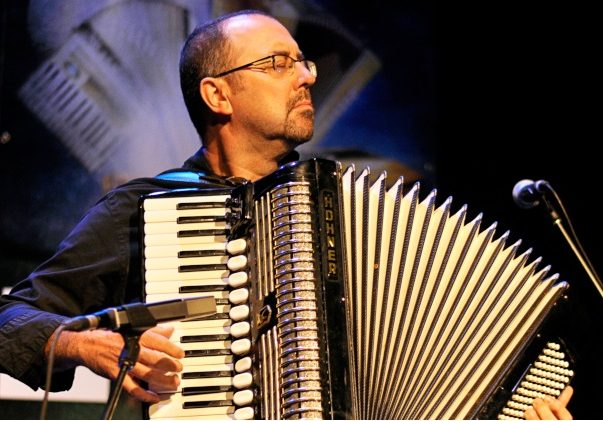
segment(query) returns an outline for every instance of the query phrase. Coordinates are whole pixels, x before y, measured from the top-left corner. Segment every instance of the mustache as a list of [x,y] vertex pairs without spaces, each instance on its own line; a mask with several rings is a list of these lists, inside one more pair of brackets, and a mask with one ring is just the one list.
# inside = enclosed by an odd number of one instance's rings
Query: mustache
[[309,90],[307,89],[301,91],[293,97],[293,98],[289,100],[288,106],[289,110],[293,109],[297,104],[303,101],[311,101],[311,95]]

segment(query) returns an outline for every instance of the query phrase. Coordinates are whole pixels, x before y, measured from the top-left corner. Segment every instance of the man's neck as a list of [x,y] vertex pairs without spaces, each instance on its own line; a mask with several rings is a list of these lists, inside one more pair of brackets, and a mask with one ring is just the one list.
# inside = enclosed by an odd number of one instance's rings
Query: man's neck
[[227,177],[240,177],[251,181],[255,181],[273,172],[279,167],[279,162],[291,151],[281,154],[270,154],[267,149],[263,154],[256,151],[251,152],[242,150],[232,153],[232,148],[226,148],[218,149],[214,147],[205,147],[203,152],[208,162],[214,173]]

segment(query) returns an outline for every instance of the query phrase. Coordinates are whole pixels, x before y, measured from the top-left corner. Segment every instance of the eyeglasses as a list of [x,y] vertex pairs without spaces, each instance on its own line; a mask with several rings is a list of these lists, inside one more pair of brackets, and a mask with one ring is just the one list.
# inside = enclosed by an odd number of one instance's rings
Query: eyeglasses
[[287,55],[279,54],[275,54],[254,61],[218,74],[214,76],[216,78],[224,76],[228,74],[254,66],[269,65],[265,70],[272,70],[277,74],[287,74],[292,75],[294,71],[294,67],[295,63],[300,62],[304,65],[307,70],[309,70],[313,77],[317,77],[317,70],[315,62],[304,59],[295,59]]

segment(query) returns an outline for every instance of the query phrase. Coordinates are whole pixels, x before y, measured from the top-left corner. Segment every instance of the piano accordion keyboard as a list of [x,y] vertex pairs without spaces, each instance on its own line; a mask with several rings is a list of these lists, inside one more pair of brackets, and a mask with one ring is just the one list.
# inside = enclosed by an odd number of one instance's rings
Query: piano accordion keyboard
[[227,221],[230,192],[197,191],[193,194],[174,197],[169,194],[150,195],[144,199],[141,209],[143,217],[144,294],[146,303],[198,296],[215,296],[217,313],[209,317],[169,323],[175,328],[170,340],[184,349],[183,370],[179,375],[181,383],[176,390],[155,390],[160,396],[160,402],[148,406],[149,419],[219,419],[251,419],[255,415],[250,405],[253,401],[250,350],[249,329],[249,309],[247,303],[245,240],[227,241],[230,228]]

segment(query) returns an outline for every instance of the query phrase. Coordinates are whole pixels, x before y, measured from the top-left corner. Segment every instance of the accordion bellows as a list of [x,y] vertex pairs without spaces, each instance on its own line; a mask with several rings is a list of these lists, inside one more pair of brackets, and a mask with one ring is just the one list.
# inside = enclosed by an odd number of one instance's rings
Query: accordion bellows
[[[518,255],[520,242],[507,246],[508,232],[497,238],[495,224],[482,230],[480,216],[468,222],[466,206],[453,213],[451,197],[438,206],[435,189],[421,200],[418,183],[404,193],[402,180],[387,188],[385,173],[372,180],[368,168],[357,175],[353,164],[343,172],[338,162],[315,159],[287,165],[264,179],[232,191],[232,200],[224,199],[225,239],[247,237],[247,285],[250,330],[246,335],[251,345],[247,353],[232,353],[232,378],[244,374],[236,369],[238,361],[250,359],[247,369],[253,381],[245,386],[254,397],[242,404],[234,398],[241,392],[236,385],[220,399],[221,415],[231,418],[293,419],[298,418],[410,419],[464,419],[490,416],[519,417],[535,395],[558,394],[571,377],[571,373],[535,386],[537,391],[516,399],[504,412],[502,408],[515,392],[519,378],[511,379],[511,373],[533,373],[531,366],[519,366],[567,288],[547,266],[540,270],[541,259],[529,260],[530,249]],[[558,346],[550,342],[546,365],[553,367],[564,357]],[[208,195],[212,192],[193,190],[170,193],[177,196]],[[215,279],[217,284],[228,284],[224,276],[239,276],[232,271]],[[232,338],[229,344],[239,343],[240,338]],[[209,416],[218,412],[195,413]]]
[[[420,202],[417,184],[404,196],[399,182],[386,192],[384,174],[370,186],[366,170],[355,180],[352,167],[343,176],[343,208],[346,234],[348,279],[346,293],[352,303],[349,310],[350,328],[348,332],[353,341],[354,369],[357,373],[354,391],[360,398],[352,401],[361,403],[354,409],[360,418],[448,419],[472,417],[483,396],[512,359],[566,285],[562,283],[555,285],[558,275],[547,276],[548,267],[536,272],[540,258],[527,265],[529,252],[516,256],[519,243],[505,248],[506,234],[495,240],[495,224],[480,232],[480,217],[466,224],[466,206],[450,216],[451,199],[437,207],[435,190]],[[389,380],[383,373],[396,373]]]

